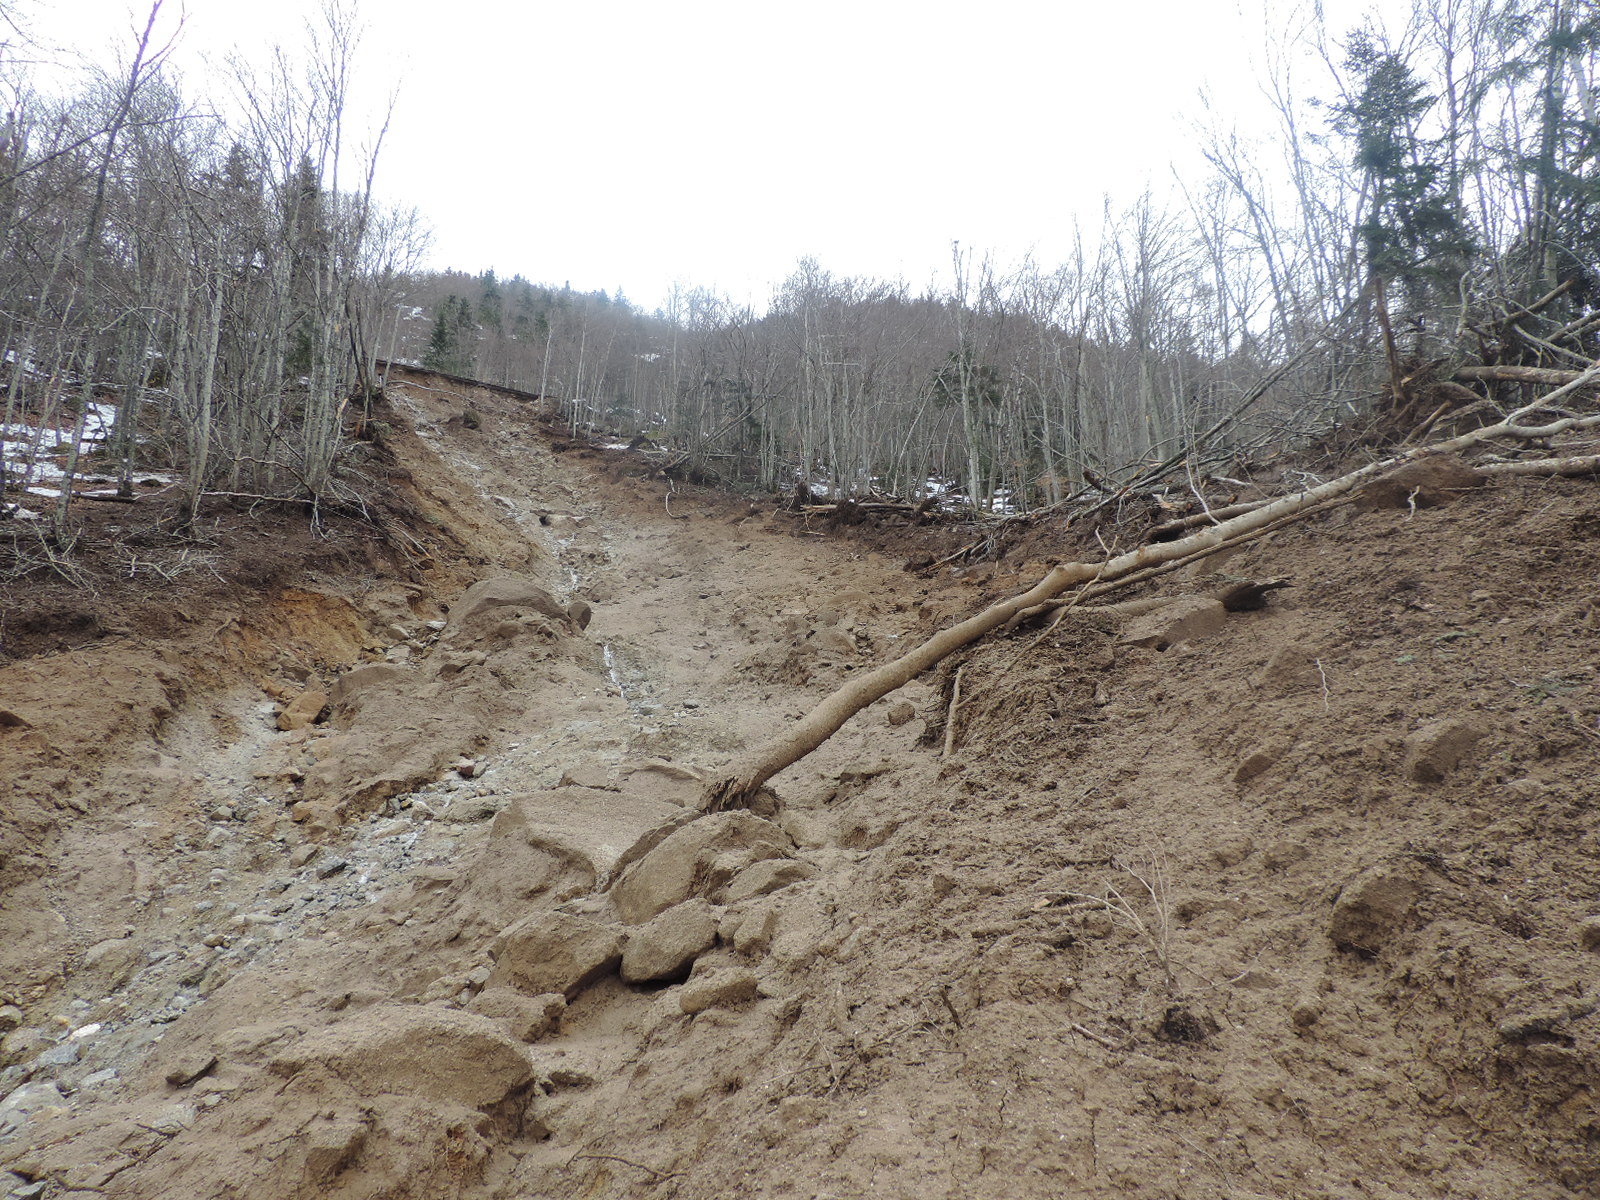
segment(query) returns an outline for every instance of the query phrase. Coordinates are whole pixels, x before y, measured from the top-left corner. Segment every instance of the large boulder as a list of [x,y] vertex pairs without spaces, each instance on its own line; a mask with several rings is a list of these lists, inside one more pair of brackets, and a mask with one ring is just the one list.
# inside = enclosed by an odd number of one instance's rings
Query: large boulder
[[471,585],[453,608],[451,614],[454,624],[463,625],[477,616],[494,608],[511,607],[530,609],[544,616],[567,623],[572,620],[567,607],[559,603],[548,591],[529,580],[513,577],[504,577],[479,581]]
[[616,927],[566,913],[551,911],[531,914],[504,931],[490,948],[496,963],[487,987],[512,987],[530,995],[561,993],[571,1000],[587,986],[617,969],[622,957],[623,935]]
[[1344,885],[1334,906],[1327,934],[1339,949],[1373,956],[1405,929],[1416,905],[1427,889],[1422,869],[1413,862],[1384,863],[1359,875]]
[[1127,643],[1163,650],[1175,644],[1221,633],[1226,624],[1226,610],[1221,602],[1211,597],[1180,597],[1150,612],[1133,618],[1124,628],[1122,638]]
[[1423,726],[1406,739],[1405,775],[1410,781],[1421,783],[1438,782],[1470,755],[1476,744],[1490,732],[1486,723],[1476,718],[1448,718]]
[[488,1017],[435,1006],[381,1005],[360,1012],[332,1026],[309,1034],[270,1060],[269,1069],[275,1074],[288,1078],[316,1065],[324,1068],[365,1095],[398,1094],[448,1100],[476,1109],[490,1107],[533,1080],[534,1070],[526,1049]]
[[744,811],[710,814],[677,830],[623,871],[611,894],[616,910],[628,925],[640,924],[696,895],[711,895],[738,872],[759,860],[788,857],[795,850],[792,840],[779,826]]
[[621,964],[621,978],[630,983],[677,980],[687,976],[696,959],[714,944],[717,932],[717,922],[709,903],[698,898],[670,908],[631,932]]

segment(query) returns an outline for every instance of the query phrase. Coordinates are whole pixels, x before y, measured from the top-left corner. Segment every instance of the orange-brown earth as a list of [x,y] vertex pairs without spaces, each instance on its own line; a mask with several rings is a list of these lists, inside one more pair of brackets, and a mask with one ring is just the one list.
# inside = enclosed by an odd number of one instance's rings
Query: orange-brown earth
[[986,641],[859,715],[816,753],[778,776],[757,811],[698,816],[699,778],[802,712],[843,679],[1084,549],[1046,520],[1010,544],[998,562],[915,576],[901,562],[960,540],[920,529],[832,531],[663,478],[623,452],[562,446],[517,402],[421,377],[396,390],[382,446],[361,449],[380,523],[218,507],[197,539],[162,533],[155,502],[87,512],[77,587],[38,573],[6,585],[0,696],[0,1197],[290,1197],[1565,1197],[1600,1192],[1600,691],[1599,487],[1586,480],[1504,481],[1433,509],[1340,507],[1146,586],[1143,596],[1190,597],[1242,578],[1286,578],[1265,606],[1173,642],[1159,615],[1083,611]]

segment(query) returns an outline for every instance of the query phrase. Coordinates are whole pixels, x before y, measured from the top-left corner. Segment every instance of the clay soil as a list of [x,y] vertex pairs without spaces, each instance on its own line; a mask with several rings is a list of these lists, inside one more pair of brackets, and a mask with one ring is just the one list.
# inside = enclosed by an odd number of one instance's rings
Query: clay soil
[[565,438],[519,401],[421,376],[393,389],[378,444],[359,448],[370,511],[322,516],[217,501],[200,530],[178,538],[161,499],[88,505],[71,580],[45,566],[6,584],[0,618],[0,1196],[89,1199],[800,1197],[1550,1198],[1600,1195],[1600,582],[1600,487],[1591,480],[1504,480],[1434,508],[1342,506],[1126,594],[1186,598],[1246,579],[1286,580],[1262,608],[1180,640],[1140,637],[1125,612],[1077,612],[988,639],[868,709],[785,773],[749,813],[699,815],[701,780],[862,670],[1087,550],[1071,532],[1041,521],[990,561],[907,572],[971,539],[972,531],[862,525],[840,530],[665,477],[640,456]]

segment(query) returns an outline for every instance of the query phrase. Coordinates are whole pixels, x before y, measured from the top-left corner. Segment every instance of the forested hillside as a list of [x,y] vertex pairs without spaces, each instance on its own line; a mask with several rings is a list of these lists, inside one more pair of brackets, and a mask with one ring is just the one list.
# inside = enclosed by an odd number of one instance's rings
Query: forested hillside
[[181,479],[186,520],[208,489],[316,499],[352,489],[339,483],[339,450],[368,388],[379,323],[399,279],[416,266],[425,241],[414,213],[387,210],[373,201],[372,183],[382,132],[350,129],[343,116],[358,44],[351,11],[333,4],[303,56],[280,51],[263,70],[236,59],[208,94],[189,94],[166,68],[172,46],[157,2],[122,65],[107,65],[69,95],[34,89],[40,50],[25,40],[6,46],[4,84],[11,108],[0,142],[0,333],[5,349],[6,490],[48,483],[58,496],[49,516],[58,530],[66,524],[75,477],[92,471],[129,495],[137,472],[170,469]]
[[1231,451],[1290,442],[1379,413],[1391,435],[1420,434],[1464,407],[1525,402],[1528,386],[1564,382],[1594,357],[1600,332],[1600,209],[1599,16],[1580,4],[1430,2],[1403,32],[1350,31],[1316,46],[1328,69],[1310,82],[1283,72],[1262,82],[1276,134],[1248,139],[1229,130],[1243,114],[1212,115],[1203,129],[1208,175],[1179,180],[1182,202],[1109,197],[1100,220],[1080,218],[1079,254],[1069,263],[996,264],[969,247],[953,247],[952,287],[922,290],[904,282],[839,277],[807,259],[761,309],[683,287],[649,317],[617,298],[482,276],[422,280],[432,324],[407,326],[401,357],[554,396],[573,423],[647,433],[686,451],[698,467],[772,488],[800,481],[918,496],[931,480],[951,483],[980,506],[1044,504],[1142,460],[1180,456],[1202,430],[1253,401],[1220,444]]
[[[1210,167],[1166,196],[1108,197],[1102,215],[1060,214],[1079,231],[1072,261],[1001,263],[955,244],[945,285],[840,277],[807,258],[763,305],[741,304],[685,282],[648,314],[620,295],[479,273],[420,271],[427,240],[418,215],[374,202],[382,129],[351,129],[344,112],[360,44],[353,11],[334,3],[305,54],[280,52],[267,70],[236,63],[198,95],[170,74],[155,16],[123,59],[67,95],[34,87],[38,49],[17,41],[3,60],[11,112],[0,147],[0,221],[8,491],[94,470],[128,492],[138,470],[175,472],[189,513],[206,490],[308,498],[355,494],[338,470],[342,440],[362,433],[377,360],[390,357],[547,395],[573,425],[648,436],[685,454],[687,469],[772,489],[796,484],[918,498],[933,488],[982,509],[1038,507],[1157,460],[1205,470],[1232,456],[1380,416],[1390,437],[1419,434],[1465,407],[1518,404],[1589,363],[1600,339],[1600,163],[1597,158],[1600,15],[1581,3],[1428,1],[1404,30],[1309,32],[1324,69],[1304,79],[1305,42],[1285,47],[1256,114],[1208,113],[1196,129]],[[64,523],[72,488],[61,487],[51,517]],[[1005,187],[1002,170],[969,186]]]

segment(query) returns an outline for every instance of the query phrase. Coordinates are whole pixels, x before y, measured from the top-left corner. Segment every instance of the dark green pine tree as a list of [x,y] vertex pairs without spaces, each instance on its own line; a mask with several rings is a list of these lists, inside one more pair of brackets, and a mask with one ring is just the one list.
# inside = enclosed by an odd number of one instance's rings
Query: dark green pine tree
[[423,362],[425,368],[453,375],[469,376],[474,366],[476,330],[470,302],[452,293],[438,309]]
[[1392,330],[1389,290],[1398,284],[1404,308],[1420,314],[1429,302],[1451,294],[1475,247],[1450,181],[1443,141],[1424,137],[1419,129],[1435,101],[1399,54],[1377,45],[1364,30],[1350,36],[1346,65],[1354,83],[1348,95],[1332,109],[1334,128],[1353,142],[1353,161],[1363,174],[1368,200],[1364,219],[1355,229],[1377,310],[1397,409],[1406,406],[1399,356]]

